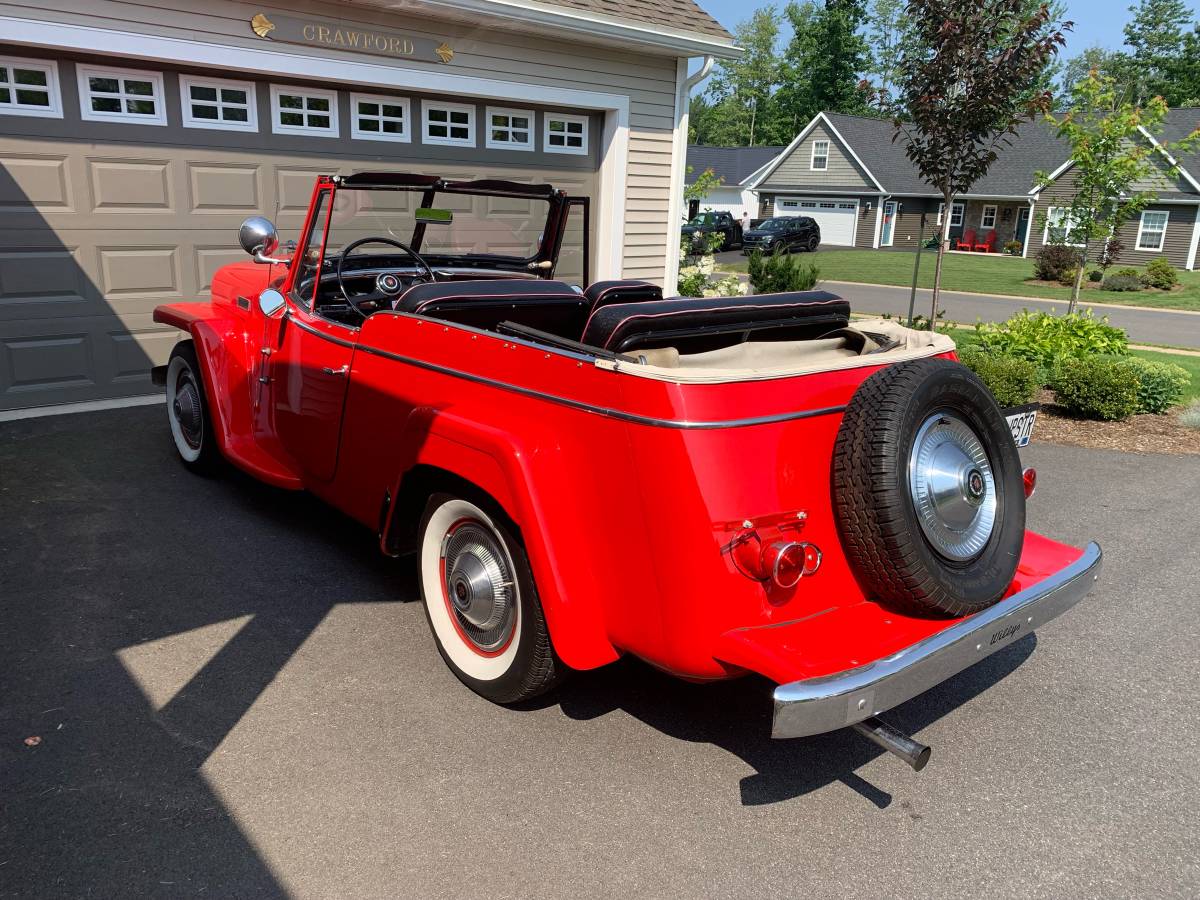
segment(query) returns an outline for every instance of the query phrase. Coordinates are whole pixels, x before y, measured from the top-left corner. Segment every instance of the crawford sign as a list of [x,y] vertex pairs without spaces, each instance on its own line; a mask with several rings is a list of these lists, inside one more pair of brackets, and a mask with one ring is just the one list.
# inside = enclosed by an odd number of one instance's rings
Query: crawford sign
[[424,38],[419,38],[383,29],[350,27],[327,21],[287,16],[267,16],[258,12],[249,23],[255,34],[266,40],[323,47],[389,57],[417,59],[450,63],[455,53],[446,43]]

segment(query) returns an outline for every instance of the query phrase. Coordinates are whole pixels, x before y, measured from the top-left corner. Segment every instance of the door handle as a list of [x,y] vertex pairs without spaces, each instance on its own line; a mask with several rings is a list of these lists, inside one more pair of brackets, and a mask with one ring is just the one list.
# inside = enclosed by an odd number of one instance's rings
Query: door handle
[[349,366],[348,364],[336,369],[328,367],[322,367],[322,372],[327,375],[339,377],[342,377],[348,374],[349,370]]

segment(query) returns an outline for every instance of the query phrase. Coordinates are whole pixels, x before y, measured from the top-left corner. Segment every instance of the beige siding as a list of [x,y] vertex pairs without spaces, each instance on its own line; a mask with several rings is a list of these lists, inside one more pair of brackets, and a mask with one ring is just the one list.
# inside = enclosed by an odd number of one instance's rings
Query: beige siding
[[[782,191],[790,188],[805,187],[857,188],[869,190],[876,189],[866,174],[853,160],[842,145],[819,123],[792,151],[762,185],[761,189]],[[830,144],[829,160],[827,169],[815,171],[811,170],[811,158],[813,142],[819,140],[828,140]]]
[[[467,27],[420,18],[405,11],[393,14],[340,3],[272,2],[250,5],[230,0],[158,0],[138,2],[111,0],[45,0],[35,6],[0,2],[0,14],[195,40],[204,39],[262,49],[265,43],[251,32],[248,21],[255,13],[306,14],[336,20],[401,28],[414,36],[448,41],[456,53],[452,64],[406,62],[432,71],[573,89],[627,94],[630,99],[629,157],[640,165],[638,182],[626,185],[625,219],[628,226],[656,226],[655,231],[627,231],[625,238],[625,275],[662,281],[668,241],[667,205],[669,201],[676,69],[676,59],[544,39],[486,26]],[[338,55],[303,46],[286,45],[278,48],[299,55],[334,56]],[[381,63],[381,57],[371,57],[370,62]],[[348,53],[346,59],[361,59]]]

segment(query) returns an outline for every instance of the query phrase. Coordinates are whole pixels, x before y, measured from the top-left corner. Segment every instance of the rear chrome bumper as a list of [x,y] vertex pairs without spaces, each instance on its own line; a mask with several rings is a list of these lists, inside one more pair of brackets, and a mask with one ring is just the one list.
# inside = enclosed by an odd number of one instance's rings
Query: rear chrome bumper
[[1090,543],[1077,561],[1042,581],[891,656],[844,672],[782,684],[775,689],[772,738],[802,737],[837,730],[886,711],[918,695],[1008,645],[1077,604],[1098,580],[1102,562],[1102,549],[1095,543]]

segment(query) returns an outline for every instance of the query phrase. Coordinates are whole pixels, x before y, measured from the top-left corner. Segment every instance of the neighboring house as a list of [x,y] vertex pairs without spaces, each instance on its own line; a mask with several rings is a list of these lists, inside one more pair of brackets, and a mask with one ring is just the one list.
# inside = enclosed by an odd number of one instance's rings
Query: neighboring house
[[[212,274],[223,264],[247,258],[236,242],[239,222],[256,213],[276,220],[283,240],[298,238],[316,174],[380,169],[412,171],[460,179],[486,178],[548,183],[591,199],[591,272],[593,279],[624,277],[652,280],[673,291],[677,275],[686,137],[688,58],[738,56],[732,37],[692,0],[642,0],[628,5],[602,0],[445,0],[248,3],[239,0],[83,0],[42,4],[4,4],[0,27],[0,410],[152,393],[149,368],[165,362],[178,333],[151,322],[152,309],[162,302],[207,301]],[[584,249],[580,228],[570,227],[559,270],[563,278],[578,280]],[[519,226],[525,214],[515,201],[496,213]]]
[[[926,239],[936,233],[945,213],[940,195],[925,183],[906,156],[902,139],[893,140],[895,130],[892,121],[820,112],[770,165],[747,185],[759,193],[759,215],[810,214],[821,224],[823,245],[881,249],[914,249],[924,213]],[[1056,136],[1053,124],[1037,121],[1025,124],[970,193],[956,198],[950,211],[950,237],[953,242],[972,230],[980,242],[994,229],[997,249],[1012,239],[1022,244],[1021,255],[1035,254],[1046,242],[1070,235],[1062,207],[1073,176],[1069,144]],[[1154,190],[1158,199],[1122,228],[1118,236],[1124,245],[1120,263],[1142,263],[1161,255],[1179,268],[1196,269],[1200,226],[1200,151],[1179,160],[1180,176],[1171,179],[1166,159],[1138,190]],[[1178,141],[1200,124],[1200,109],[1171,109],[1162,133],[1167,141]],[[1052,174],[1052,182],[1040,190],[1035,182],[1038,171]]]
[[[685,184],[691,185],[708,169],[722,179],[721,186],[713,190],[695,205],[701,210],[728,211],[740,220],[743,212],[748,212],[753,217],[758,218],[759,202],[757,192],[749,186],[785,147],[779,146],[751,147],[726,147],[689,145],[687,152]],[[696,210],[688,210],[689,219]]]

